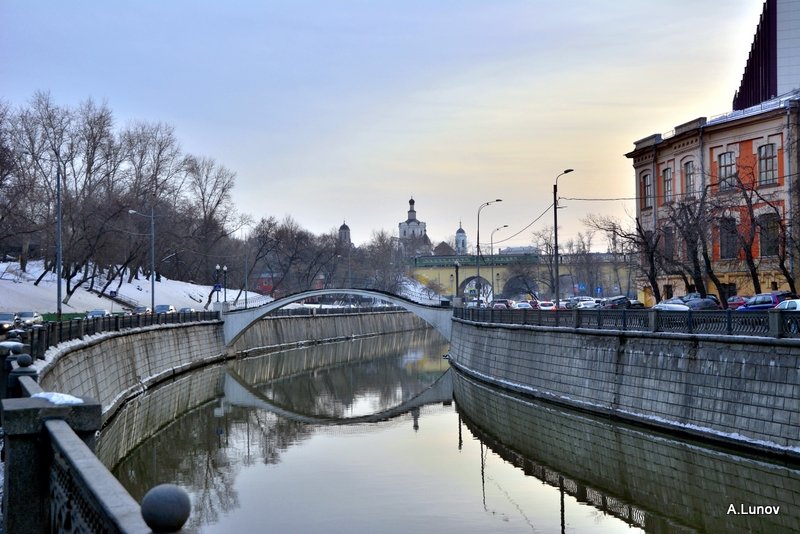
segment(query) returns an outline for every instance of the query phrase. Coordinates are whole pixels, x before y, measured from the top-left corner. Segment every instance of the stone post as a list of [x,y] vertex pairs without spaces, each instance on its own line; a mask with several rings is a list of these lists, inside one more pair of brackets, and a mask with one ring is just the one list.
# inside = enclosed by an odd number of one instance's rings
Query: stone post
[[770,309],[768,312],[768,316],[769,336],[777,338],[783,337],[783,310]]
[[84,398],[84,403],[77,405],[56,405],[43,398],[17,398],[1,400],[5,465],[3,503],[3,531],[8,533],[21,532],[47,532],[49,512],[49,481],[52,452],[50,443],[45,433],[44,421],[50,419],[61,419],[67,422],[88,446],[94,451],[94,438],[102,423],[101,404],[91,399]]

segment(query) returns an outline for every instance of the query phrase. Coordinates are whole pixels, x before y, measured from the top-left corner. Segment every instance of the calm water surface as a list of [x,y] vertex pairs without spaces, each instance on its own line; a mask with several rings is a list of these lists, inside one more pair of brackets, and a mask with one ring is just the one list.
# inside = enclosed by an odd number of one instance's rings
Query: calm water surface
[[[97,450],[137,500],[156,483],[171,482],[184,487],[192,497],[191,531],[206,533],[292,532],[435,532],[439,533],[534,532],[709,532],[740,531],[789,532],[797,526],[798,472],[794,468],[714,450],[507,395],[447,371],[447,346],[437,334],[426,332],[346,342],[257,356],[197,372],[148,393],[128,406],[103,433]],[[731,516],[725,506],[739,503],[783,505],[783,512],[771,518]]]

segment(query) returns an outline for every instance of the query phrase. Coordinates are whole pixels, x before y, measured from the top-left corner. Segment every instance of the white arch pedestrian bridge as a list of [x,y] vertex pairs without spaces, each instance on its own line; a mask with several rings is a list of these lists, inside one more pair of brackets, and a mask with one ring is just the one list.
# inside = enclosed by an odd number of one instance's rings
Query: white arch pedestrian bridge
[[363,289],[338,289],[309,290],[287,296],[258,307],[224,312],[220,315],[224,322],[224,338],[226,346],[230,346],[234,342],[253,324],[271,312],[284,307],[292,303],[314,297],[336,295],[353,295],[380,299],[405,309],[417,315],[433,327],[449,341],[451,336],[452,309],[448,306],[442,305],[438,306],[421,304],[392,293],[375,290]]

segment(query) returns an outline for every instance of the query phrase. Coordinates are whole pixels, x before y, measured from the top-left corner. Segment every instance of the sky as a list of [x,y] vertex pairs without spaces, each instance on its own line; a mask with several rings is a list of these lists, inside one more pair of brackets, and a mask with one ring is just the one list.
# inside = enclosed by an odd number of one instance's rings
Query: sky
[[[120,128],[136,120],[172,124],[184,152],[212,158],[237,174],[233,198],[238,211],[254,218],[291,216],[303,227],[319,235],[348,223],[354,243],[365,244],[378,229],[396,234],[412,196],[432,242],[451,241],[460,223],[475,246],[478,208],[487,200],[504,200],[480,211],[481,243],[493,240],[495,248],[530,245],[533,232],[552,227],[553,182],[565,168],[575,171],[558,179],[560,244],[587,230],[582,221],[590,214],[613,216],[627,223],[635,215],[633,165],[625,156],[638,140],[701,116],[711,117],[728,112],[742,75],[763,4],[762,0],[637,0],[546,2],[539,0],[299,0],[295,1],[123,0],[1,0],[0,5],[0,98],[13,106],[24,106],[36,91],[48,91],[59,105],[75,106],[89,98],[109,105]],[[595,250],[606,248],[602,236],[594,236]]]

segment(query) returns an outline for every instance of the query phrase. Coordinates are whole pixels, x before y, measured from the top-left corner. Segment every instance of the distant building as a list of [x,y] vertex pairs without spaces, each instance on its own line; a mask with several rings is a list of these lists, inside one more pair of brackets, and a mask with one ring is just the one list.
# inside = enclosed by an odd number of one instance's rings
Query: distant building
[[441,242],[434,248],[433,253],[434,256],[452,256],[456,255],[456,251],[448,243],[444,242]]
[[467,255],[467,236],[465,232],[462,227],[461,222],[459,222],[459,227],[455,235],[455,255]]
[[409,208],[406,220],[399,223],[398,227],[399,231],[399,244],[403,254],[407,256],[424,255],[430,255],[432,247],[431,242],[427,235],[426,227],[426,223],[417,219],[415,207],[415,202],[413,196],[409,201]]
[[344,249],[352,247],[352,243],[351,238],[350,229],[346,222],[342,222],[344,223],[339,227],[338,236],[338,244],[341,249]]

